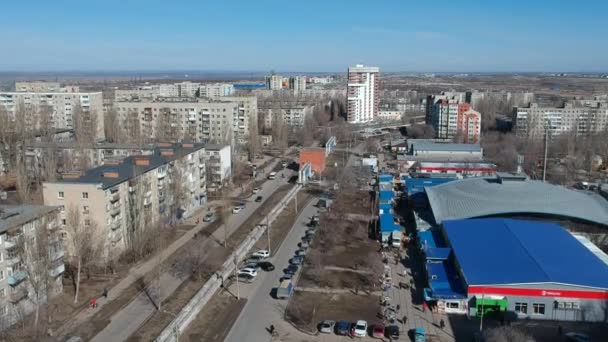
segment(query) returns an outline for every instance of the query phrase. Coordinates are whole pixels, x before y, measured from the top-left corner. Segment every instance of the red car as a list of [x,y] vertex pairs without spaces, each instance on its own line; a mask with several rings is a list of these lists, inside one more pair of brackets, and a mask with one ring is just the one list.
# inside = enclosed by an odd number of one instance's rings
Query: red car
[[372,328],[372,337],[377,338],[384,338],[385,329],[383,324],[381,324],[377,323],[379,324],[374,324]]

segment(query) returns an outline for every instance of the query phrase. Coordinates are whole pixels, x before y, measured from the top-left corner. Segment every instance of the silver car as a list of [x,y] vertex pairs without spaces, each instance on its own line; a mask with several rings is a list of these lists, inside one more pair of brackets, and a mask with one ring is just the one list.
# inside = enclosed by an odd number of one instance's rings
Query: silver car
[[325,320],[320,324],[319,329],[320,333],[333,333],[334,331],[335,321],[331,320]]

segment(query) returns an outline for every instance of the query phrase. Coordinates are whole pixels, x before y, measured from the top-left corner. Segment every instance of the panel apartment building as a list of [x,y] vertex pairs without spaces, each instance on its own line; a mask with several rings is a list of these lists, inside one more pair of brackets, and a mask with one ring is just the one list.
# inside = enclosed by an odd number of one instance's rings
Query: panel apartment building
[[514,125],[514,129],[518,137],[535,137],[541,139],[545,136],[545,129],[550,136],[556,136],[563,133],[574,132],[579,135],[603,131],[608,127],[608,102],[597,102],[584,105],[575,105],[572,103],[566,103],[560,107],[544,107],[535,102],[525,107],[514,107],[512,114],[512,118]]
[[368,67],[360,65],[348,68],[347,101],[347,119],[349,123],[364,123],[373,121],[378,114],[379,106],[379,67]]
[[198,83],[186,81],[186,82],[167,84],[146,84],[135,87],[131,89],[119,89],[115,90],[114,95],[115,99],[124,100],[134,98],[146,98],[169,97],[196,97],[198,91],[199,97],[207,97],[211,98],[234,95],[234,85],[229,83]]
[[[31,111],[34,115],[32,124],[38,124],[40,119],[38,109],[48,106],[51,112],[52,126],[57,129],[73,129],[75,124],[75,117],[76,107],[79,106],[83,112],[89,112],[95,115],[97,129],[96,140],[105,140],[103,110],[103,101],[101,92],[0,92],[0,105],[14,118],[18,111],[19,106],[23,105],[25,110]],[[23,86],[19,89],[25,89]],[[42,89],[40,88],[31,88],[34,89]]]
[[436,137],[440,139],[451,139],[460,134],[469,142],[475,142],[479,141],[481,130],[481,114],[471,108],[470,104],[464,101],[464,94],[461,96],[449,94],[432,96],[427,97],[426,122],[432,126],[436,133]]
[[313,114],[314,106],[310,105],[301,105],[286,103],[282,103],[281,108],[275,108],[271,107],[265,108],[260,108],[259,114],[261,115],[264,128],[268,129],[272,128],[273,121],[276,115],[281,115],[285,123],[288,127],[295,128],[303,127],[306,117]]
[[[207,201],[205,150],[203,144],[160,144],[151,155],[130,156],[121,161],[101,166],[82,172],[64,174],[63,179],[55,182],[47,182],[43,184],[44,204],[61,207],[62,224],[66,224],[66,216],[71,207],[79,211],[84,224],[94,226],[95,230],[91,232],[99,243],[108,258],[116,258],[128,247],[134,236],[129,232],[138,231],[139,227],[171,221],[177,218],[188,216],[197,208]],[[182,194],[181,206],[176,209],[175,194],[172,188]],[[174,186],[183,183],[182,187]],[[177,174],[182,174],[178,179]]]
[[254,125],[253,129],[257,129],[257,97],[223,97],[219,99],[169,98],[118,100],[113,104],[122,123],[128,121],[128,116],[137,116],[140,126],[140,131],[150,139],[155,139],[161,137],[172,137],[177,141],[200,141],[216,143],[241,144],[246,144],[252,121]]
[[[58,218],[60,208],[56,207],[31,205],[0,205],[0,299],[0,331],[22,319],[26,315],[34,311],[36,303],[33,288],[29,280],[29,275],[47,276],[50,281],[50,287],[45,295],[41,299],[41,303],[46,302],[48,297],[53,297],[63,291],[61,275],[65,272],[64,257],[64,251]],[[19,252],[21,244],[25,244],[24,247],[48,252],[48,260],[44,255],[40,256],[49,262],[49,267],[46,271],[42,269],[32,273],[35,261],[40,259],[34,254]],[[35,243],[44,243],[46,247],[36,248]]]

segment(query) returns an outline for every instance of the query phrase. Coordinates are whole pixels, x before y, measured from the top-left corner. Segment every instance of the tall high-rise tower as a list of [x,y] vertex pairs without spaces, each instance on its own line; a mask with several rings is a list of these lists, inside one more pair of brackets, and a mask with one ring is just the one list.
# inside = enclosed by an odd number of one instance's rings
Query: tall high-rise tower
[[347,101],[347,119],[349,123],[363,123],[373,121],[378,112],[379,104],[379,67],[368,67],[360,65],[348,68]]

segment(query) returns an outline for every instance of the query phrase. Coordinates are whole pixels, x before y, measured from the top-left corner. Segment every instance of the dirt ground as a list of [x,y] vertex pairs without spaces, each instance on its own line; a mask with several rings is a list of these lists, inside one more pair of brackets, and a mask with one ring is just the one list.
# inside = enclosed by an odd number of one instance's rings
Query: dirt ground
[[[237,300],[234,296],[224,291],[217,293],[190,325],[187,330],[182,336],[188,340],[195,341],[223,341],[233,325],[245,304],[246,299]],[[276,250],[280,245],[287,235],[301,211],[314,196],[313,194],[306,192],[300,192],[298,195],[298,213],[295,212],[295,204],[292,200],[289,205],[271,226],[271,244],[272,250]],[[267,248],[267,240],[263,236],[255,245],[259,249]],[[222,324],[217,324],[217,322],[222,322]]]
[[377,318],[377,315],[380,310],[379,297],[374,295],[356,295],[351,293],[333,294],[327,294],[304,292],[295,292],[289,302],[285,315],[287,320],[300,329],[309,332],[316,332],[318,323],[326,319],[338,321],[339,320],[346,320],[353,322],[359,320],[366,320],[369,324],[382,323],[381,319]]
[[[193,267],[203,269],[205,273],[196,278],[191,277],[185,282],[169,297],[165,301],[163,310],[177,314],[191,299],[210,277],[224,262],[230,253],[230,249],[239,245],[261,220],[285,195],[293,186],[289,184],[281,187],[268,199],[264,202],[260,209],[253,214],[230,236],[228,249],[222,248],[214,248],[205,252],[202,264],[197,263],[198,257],[196,252],[203,236],[198,237],[178,251],[169,259],[168,264],[172,265],[170,269],[180,272],[192,272]],[[133,334],[129,341],[147,341],[152,339],[156,336],[174,319],[172,315],[160,312],[156,312]]]

